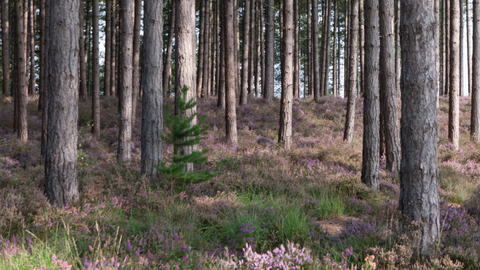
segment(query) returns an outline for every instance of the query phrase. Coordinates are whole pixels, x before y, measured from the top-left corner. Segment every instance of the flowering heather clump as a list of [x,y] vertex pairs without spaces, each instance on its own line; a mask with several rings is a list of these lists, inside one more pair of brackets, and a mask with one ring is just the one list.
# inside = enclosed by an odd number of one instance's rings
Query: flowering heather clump
[[243,268],[251,270],[258,269],[307,269],[315,266],[314,261],[311,255],[311,251],[305,248],[301,248],[294,243],[288,242],[286,248],[282,245],[278,248],[263,254],[259,254],[252,250],[252,247],[247,243],[245,248],[243,250],[245,259],[244,261],[240,261],[239,266]]

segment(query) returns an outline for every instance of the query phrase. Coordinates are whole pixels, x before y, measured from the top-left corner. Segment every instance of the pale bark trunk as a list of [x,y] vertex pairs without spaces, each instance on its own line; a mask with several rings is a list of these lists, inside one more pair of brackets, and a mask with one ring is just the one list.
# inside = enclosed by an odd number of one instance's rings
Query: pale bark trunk
[[133,61],[132,68],[133,66],[132,75],[132,126],[135,126],[136,116],[137,99],[140,91],[140,28],[142,12],[142,0],[135,0],[134,30],[133,43]]
[[254,65],[255,53],[254,44],[256,39],[255,32],[255,28],[254,24],[255,18],[255,2],[256,1],[252,0],[250,7],[250,20],[249,24],[250,32],[250,41],[249,45],[250,47],[248,60],[249,58],[248,73],[248,96],[251,97],[253,96],[254,80],[253,81],[254,75],[253,77]]
[[473,35],[472,66],[472,101],[471,124],[471,138],[477,142],[480,142],[480,0],[473,0]]
[[121,58],[120,63],[121,67],[120,102],[120,116],[119,137],[117,159],[118,163],[129,162],[131,158],[132,120],[132,81],[133,43],[134,13],[134,0],[120,0],[121,32]]
[[17,47],[16,54],[17,71],[16,73],[17,77],[18,117],[18,122],[17,137],[20,141],[24,142],[28,140],[27,116],[27,98],[26,75],[26,66],[27,60],[26,53],[25,17],[26,13],[24,12],[23,5],[22,1],[16,1],[16,22],[17,30],[16,28],[17,41],[15,45]]
[[118,53],[117,46],[118,39],[117,38],[117,21],[116,16],[117,4],[117,0],[110,0],[112,1],[111,24],[112,29],[111,40],[112,38],[111,47],[111,67],[110,92],[111,96],[116,96],[117,94],[117,65],[118,67],[117,57]]
[[168,23],[169,23],[168,37],[167,46],[167,50],[164,63],[165,63],[163,71],[163,85],[164,97],[170,97],[171,78],[172,74],[171,61],[172,55],[173,41],[175,25],[175,10],[177,0],[171,0],[171,10]]
[[106,0],[106,13],[105,46],[105,61],[104,66],[105,70],[104,83],[104,96],[108,98],[111,94],[111,72],[112,68],[111,64],[112,60],[112,18],[111,14],[112,12],[112,0]]
[[394,92],[396,97],[400,97],[401,93],[400,89],[401,71],[401,40],[400,25],[401,21],[400,14],[401,0],[394,0],[395,2],[395,6],[394,10],[396,19],[395,28],[395,76],[396,74],[395,92]]
[[40,37],[39,46],[39,70],[40,68],[39,77],[39,103],[38,110],[43,111],[44,106],[44,102],[43,95],[45,91],[45,73],[46,75],[45,68],[45,31],[45,0],[40,0],[40,17],[39,28],[40,26],[39,33]]
[[314,97],[316,102],[318,102],[320,98],[321,93],[320,92],[320,83],[321,85],[320,76],[319,58],[318,37],[318,4],[317,0],[313,0],[312,3],[312,43],[313,49],[312,47],[313,65],[313,77]]
[[329,93],[329,82],[330,60],[330,35],[331,13],[331,2],[330,0],[326,0],[326,6],[325,13],[326,11],[325,22],[324,34],[325,38],[324,41],[325,47],[325,51],[321,53],[325,54],[324,55],[323,62],[323,72],[322,70],[323,78],[322,80],[323,84],[323,91],[322,95],[326,97]]
[[223,2],[221,2],[220,7],[221,12],[220,21],[220,51],[219,74],[219,83],[218,96],[217,107],[224,109],[225,109],[225,52],[226,48],[225,43],[225,28],[224,11],[225,11]]
[[[79,65],[80,71],[80,76],[79,95],[82,100],[86,100],[87,98],[87,71],[86,66],[87,58],[85,48],[86,41],[84,35],[83,29],[84,19],[84,1],[80,1],[79,16],[80,23],[81,27],[81,29],[79,37],[79,55],[80,61]],[[87,39],[88,41],[88,36]]]
[[48,82],[49,102],[48,137],[45,167],[45,193],[52,204],[61,207],[65,207],[67,203],[77,201],[79,197],[79,184],[77,174],[77,146],[78,134],[77,130],[78,110],[79,58],[78,54],[80,29],[79,18],[79,2],[75,0],[63,0],[61,1],[51,1],[50,12],[46,13],[49,18],[49,26],[47,39],[48,47]]
[[450,1],[452,0],[444,0],[446,7],[445,19],[446,35],[446,64],[445,69],[446,67],[445,78],[445,82],[444,95],[448,95],[450,90],[450,83],[451,85],[450,79],[451,65],[450,67],[451,58],[450,60],[451,54],[451,36],[450,15],[451,13],[450,8],[451,6]]
[[300,71],[299,66],[300,56],[300,52],[299,45],[300,47],[299,32],[300,32],[299,27],[299,21],[298,0],[294,0],[293,6],[294,10],[293,9],[294,17],[294,27],[293,25],[294,33],[294,40],[293,61],[294,69],[293,78],[293,97],[295,98],[299,98],[300,86],[299,82],[300,78]]
[[398,175],[400,168],[400,140],[398,130],[397,105],[396,101],[395,88],[394,50],[393,52],[394,44],[393,22],[394,20],[394,0],[379,0],[380,16],[380,85],[382,101],[380,113],[384,115],[384,128],[386,152],[386,169]]
[[284,22],[283,46],[282,59],[283,64],[282,85],[282,93],[279,128],[279,141],[283,146],[285,150],[290,150],[292,145],[292,116],[293,94],[293,81],[294,77],[293,75],[294,67],[293,63],[294,41],[294,33],[293,26],[294,28],[293,4],[293,0],[284,0],[283,16]]
[[249,57],[250,29],[249,25],[250,17],[250,4],[251,0],[245,0],[244,14],[243,23],[243,40],[242,63],[241,81],[240,102],[240,106],[247,103],[248,79],[248,71]]
[[473,30],[472,21],[472,12],[470,2],[470,0],[466,0],[467,2],[467,53],[468,73],[468,95],[471,95],[472,91],[472,84],[473,86],[472,78],[473,74],[472,73],[472,49],[473,39],[472,28]]
[[10,31],[9,8],[9,0],[2,0],[2,21],[1,19],[2,27],[2,49],[3,85],[3,96],[8,98],[10,90],[9,85],[10,87]]
[[208,0],[200,0],[200,7],[199,16],[200,14],[199,23],[199,35],[198,52],[197,81],[197,97],[201,97],[203,82],[203,77],[204,53],[205,49],[204,45],[205,45],[204,41],[205,35],[204,36],[205,30],[205,2]]
[[48,61],[50,38],[49,40],[50,18],[50,0],[45,0],[44,3],[44,31],[44,51],[43,49],[44,57],[44,67],[43,80],[44,90],[42,94],[43,105],[42,116],[42,123],[41,146],[41,151],[42,161],[45,162],[47,144],[48,132],[48,124],[49,102],[49,90],[48,83],[49,65],[48,67],[49,59]]
[[460,0],[451,0],[450,13],[450,31],[451,35],[450,42],[450,75],[449,106],[449,122],[448,137],[450,142],[452,143],[455,150],[459,150],[459,104],[460,80],[460,8]]
[[205,4],[204,23],[205,23],[203,33],[204,31],[204,54],[198,56],[203,58],[203,67],[204,69],[202,73],[203,75],[201,96],[204,97],[208,96],[209,92],[209,85],[210,79],[209,81],[210,71],[209,73],[210,67],[210,45],[209,47],[210,41],[210,11],[211,13],[210,4],[210,0],[205,0]]
[[92,56],[93,60],[92,75],[93,86],[92,91],[92,116],[93,120],[92,132],[94,136],[98,139],[100,138],[100,79],[99,56],[99,0],[93,0],[93,45]]
[[314,81],[312,69],[313,71],[313,57],[312,52],[313,48],[312,43],[312,12],[311,14],[312,6],[312,0],[306,0],[308,1],[307,8],[307,28],[308,50],[307,54],[308,62],[308,68],[307,72],[308,84],[308,97],[312,97],[314,91],[313,84]]
[[[143,59],[142,77],[143,81],[142,111],[141,162],[141,173],[147,175],[152,182],[158,177],[158,172],[155,166],[160,167],[162,160],[162,142],[163,116],[162,66],[163,32],[163,8],[162,1],[149,0],[145,0],[145,20],[145,25]],[[176,12],[173,8],[171,12]]]
[[349,79],[348,75],[349,69],[349,61],[350,39],[350,21],[351,1],[354,1],[352,0],[346,0],[345,3],[346,16],[345,17],[344,45],[344,61],[343,66],[344,70],[343,74],[344,82],[344,91],[343,97],[346,98],[348,97],[348,87]]
[[364,124],[363,143],[362,168],[362,173],[361,178],[362,182],[373,189],[378,189],[379,183],[380,146],[379,127],[380,123],[379,82],[379,49],[378,44],[379,36],[378,32],[379,22],[378,0],[365,0],[365,58],[366,60],[364,68],[364,85],[365,89],[364,96],[364,116],[363,120]]
[[[237,64],[235,61],[235,41],[234,20],[236,19],[234,9],[235,9],[234,0],[224,0],[224,21],[223,25],[225,26],[225,66],[226,88],[226,108],[225,112],[226,130],[226,139],[229,144],[237,145],[237,136],[236,113],[236,106],[235,89],[237,84],[236,80],[237,74]],[[270,4],[274,0],[269,0]]]
[[358,69],[358,26],[359,22],[358,17],[359,10],[358,9],[358,0],[351,0],[351,11],[349,23],[350,25],[350,40],[348,58],[349,56],[348,65],[349,63],[348,74],[348,84],[347,95],[348,93],[347,109],[345,126],[344,137],[343,139],[347,141],[351,144],[353,141],[354,134],[355,112],[356,90],[357,85]]
[[28,41],[30,66],[29,79],[28,91],[29,95],[33,95],[36,93],[36,89],[35,82],[36,82],[35,77],[36,72],[35,71],[35,20],[36,16],[35,15],[36,13],[34,7],[35,5],[33,0],[29,0],[28,2],[29,8],[29,13],[28,11],[29,16],[28,21]]
[[[439,18],[440,12],[440,0],[434,0],[434,8],[436,23],[435,33],[436,45],[436,68],[437,74],[439,74],[440,68],[439,69],[440,63],[440,36],[439,30],[440,22],[440,16]],[[437,88],[437,98],[436,105],[438,109],[439,107],[439,98],[440,88]],[[438,81],[438,76],[437,79]]]
[[337,63],[336,65],[337,59],[337,37],[338,17],[338,1],[334,1],[334,25],[333,50],[333,64],[332,85],[333,87],[332,92],[334,97],[338,97],[337,90]]
[[420,254],[427,258],[433,255],[440,236],[439,205],[438,189],[437,122],[436,97],[437,85],[437,76],[435,68],[435,21],[433,0],[402,0],[401,35],[402,43],[402,116],[401,120],[402,144],[402,157],[400,177],[400,197],[399,208],[405,216],[421,225],[420,237],[421,241]]
[[264,93],[264,97],[268,103],[273,100],[274,88],[274,8],[274,0],[267,0],[266,5],[266,21],[265,50],[265,83],[263,86],[265,90]]

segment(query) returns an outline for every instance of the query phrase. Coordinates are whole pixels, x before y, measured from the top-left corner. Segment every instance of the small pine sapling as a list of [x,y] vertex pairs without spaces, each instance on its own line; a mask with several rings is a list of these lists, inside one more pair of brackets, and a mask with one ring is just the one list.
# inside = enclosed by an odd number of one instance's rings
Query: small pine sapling
[[[186,96],[188,89],[185,85],[182,90],[183,95],[178,98],[179,115],[173,115],[165,114],[165,124],[168,130],[165,136],[161,136],[165,143],[174,145],[174,154],[171,165],[167,167],[164,161],[161,163],[161,167],[155,167],[158,171],[172,180],[183,185],[187,184],[204,182],[209,180],[215,176],[215,174],[204,170],[200,171],[185,171],[185,167],[187,163],[200,164],[206,162],[208,158],[204,155],[209,151],[206,149],[199,151],[194,150],[189,154],[179,155],[179,150],[183,147],[196,145],[202,140],[200,136],[208,130],[209,126],[203,124],[206,118],[206,114],[199,120],[197,124],[192,125],[192,121],[197,114],[197,111],[187,118],[182,116],[184,111],[194,108],[198,103],[191,98],[187,103]],[[169,112],[169,107],[168,105],[165,112]]]

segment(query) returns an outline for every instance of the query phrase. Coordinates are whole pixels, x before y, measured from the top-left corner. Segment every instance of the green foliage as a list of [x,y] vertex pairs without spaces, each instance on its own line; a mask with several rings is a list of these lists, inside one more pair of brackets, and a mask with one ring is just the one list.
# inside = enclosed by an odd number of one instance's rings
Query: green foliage
[[[189,154],[179,154],[179,150],[183,147],[194,146],[200,142],[201,138],[200,136],[208,130],[209,126],[203,124],[206,118],[206,114],[199,120],[197,124],[193,124],[193,120],[197,115],[197,111],[188,117],[183,116],[186,111],[196,107],[197,102],[192,99],[188,101],[185,99],[188,89],[185,85],[182,91],[183,95],[178,98],[179,115],[174,115],[170,116],[167,112],[165,116],[165,124],[168,129],[166,136],[161,136],[165,143],[174,145],[174,154],[171,165],[167,167],[164,161],[160,167],[156,167],[158,171],[167,176],[178,183],[183,184],[198,183],[210,180],[215,174],[204,170],[198,171],[185,171],[185,167],[187,163],[200,164],[206,162],[208,158],[204,155],[209,151],[206,149],[199,151],[194,150]],[[166,111],[170,111],[168,105]]]

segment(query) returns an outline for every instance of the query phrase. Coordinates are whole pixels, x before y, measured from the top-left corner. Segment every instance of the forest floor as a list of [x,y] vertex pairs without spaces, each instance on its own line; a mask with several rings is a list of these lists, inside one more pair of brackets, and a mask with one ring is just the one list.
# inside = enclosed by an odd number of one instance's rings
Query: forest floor
[[[237,116],[239,143],[235,149],[225,143],[224,111],[216,107],[216,100],[209,98],[199,100],[199,116],[206,114],[209,128],[200,144],[200,148],[209,149],[208,162],[196,168],[215,172],[218,176],[207,182],[172,189],[172,183],[160,181],[153,188],[140,173],[140,148],[141,112],[139,108],[133,130],[133,161],[119,166],[116,162],[118,123],[116,98],[102,98],[101,125],[101,138],[97,140],[91,136],[91,102],[80,102],[79,115],[78,165],[81,197],[79,202],[60,208],[51,207],[43,194],[44,170],[40,155],[41,116],[36,109],[38,100],[30,98],[28,110],[29,141],[21,144],[13,133],[13,106],[11,98],[0,102],[0,269],[235,269],[294,269],[299,266],[305,269],[478,269],[480,262],[480,145],[469,141],[470,99],[461,97],[461,138],[459,151],[453,151],[447,139],[448,99],[442,98],[438,112],[439,134],[438,145],[442,235],[436,247],[435,258],[425,266],[417,262],[418,224],[405,225],[398,210],[399,178],[385,171],[382,160],[380,191],[372,191],[360,182],[362,155],[362,121],[363,99],[357,101],[355,137],[352,145],[342,141],[346,100],[328,97],[315,104],[312,100],[295,100],[293,106],[293,146],[291,151],[284,151],[277,143],[279,102],[266,103],[262,100],[250,100],[248,105],[238,107]],[[164,144],[164,157],[167,162],[172,158],[172,147]]]

